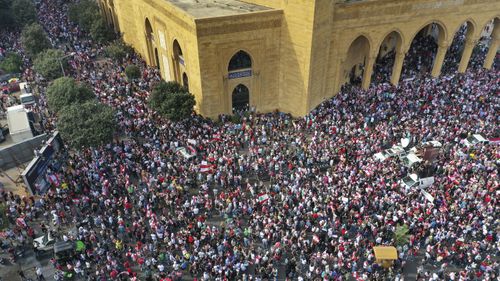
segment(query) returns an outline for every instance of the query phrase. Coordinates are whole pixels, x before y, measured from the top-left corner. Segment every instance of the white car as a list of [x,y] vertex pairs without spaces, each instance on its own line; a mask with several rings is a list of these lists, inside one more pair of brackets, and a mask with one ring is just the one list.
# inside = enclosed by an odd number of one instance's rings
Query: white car
[[486,139],[481,135],[477,134],[473,134],[473,135],[468,137],[465,139],[464,140],[464,144],[469,147],[472,146],[473,146],[479,143],[485,143],[489,141]]
[[426,141],[428,142],[424,142],[423,141],[422,146],[430,146],[436,148],[441,148],[442,146],[442,144],[438,141]]
[[50,233],[50,232],[33,240],[33,246],[39,251],[49,251],[53,249],[55,242],[55,240]]
[[391,157],[396,156],[400,156],[403,152],[404,154],[404,149],[400,146],[399,146],[396,145],[389,149],[387,149],[385,150],[375,154],[374,157],[377,160],[382,162]]
[[407,189],[414,188],[420,188],[422,189],[432,185],[435,181],[434,177],[431,177],[421,178],[416,174],[411,174],[406,177],[401,180],[400,179],[400,184]]
[[416,163],[418,163],[424,161],[413,152],[411,152],[401,157],[400,158],[404,166],[410,168]]

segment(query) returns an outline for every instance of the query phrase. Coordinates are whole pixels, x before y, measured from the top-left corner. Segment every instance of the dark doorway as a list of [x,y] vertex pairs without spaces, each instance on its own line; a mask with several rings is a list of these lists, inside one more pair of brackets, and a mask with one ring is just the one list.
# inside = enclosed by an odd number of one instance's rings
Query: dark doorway
[[249,109],[249,92],[248,88],[244,85],[242,84],[238,84],[233,91],[232,96],[232,101],[233,113],[238,112],[245,111]]
[[186,73],[183,73],[183,84],[187,91],[189,92],[189,82],[188,77]]
[[160,64],[158,52],[157,48],[155,48],[155,55],[156,65],[159,70],[160,70]]

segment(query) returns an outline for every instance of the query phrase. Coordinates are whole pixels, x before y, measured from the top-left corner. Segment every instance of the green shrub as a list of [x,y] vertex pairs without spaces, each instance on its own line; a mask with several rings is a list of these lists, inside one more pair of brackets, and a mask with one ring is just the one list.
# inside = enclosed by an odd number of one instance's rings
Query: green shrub
[[8,53],[4,59],[4,60],[0,62],[0,69],[4,70],[7,73],[19,73],[21,70],[22,64],[22,60],[21,56],[15,53]]

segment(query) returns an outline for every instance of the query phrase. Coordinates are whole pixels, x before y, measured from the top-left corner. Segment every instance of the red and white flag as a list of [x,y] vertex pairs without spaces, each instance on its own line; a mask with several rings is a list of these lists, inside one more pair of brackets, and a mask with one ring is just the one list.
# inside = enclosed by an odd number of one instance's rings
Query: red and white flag
[[204,173],[207,172],[211,172],[214,166],[213,164],[210,164],[206,161],[202,161],[200,165],[200,172]]
[[257,199],[259,203],[262,203],[260,204],[264,203],[269,200],[269,195],[266,193],[263,193],[259,194]]

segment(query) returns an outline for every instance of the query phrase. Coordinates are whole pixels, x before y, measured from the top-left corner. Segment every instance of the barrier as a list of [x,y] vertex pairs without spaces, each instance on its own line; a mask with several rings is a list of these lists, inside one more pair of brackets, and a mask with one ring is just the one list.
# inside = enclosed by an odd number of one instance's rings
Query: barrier
[[5,170],[13,168],[21,164],[29,161],[35,156],[34,153],[35,149],[39,148],[47,138],[47,134],[43,134],[27,140],[17,143],[11,145],[0,149],[0,169]]

